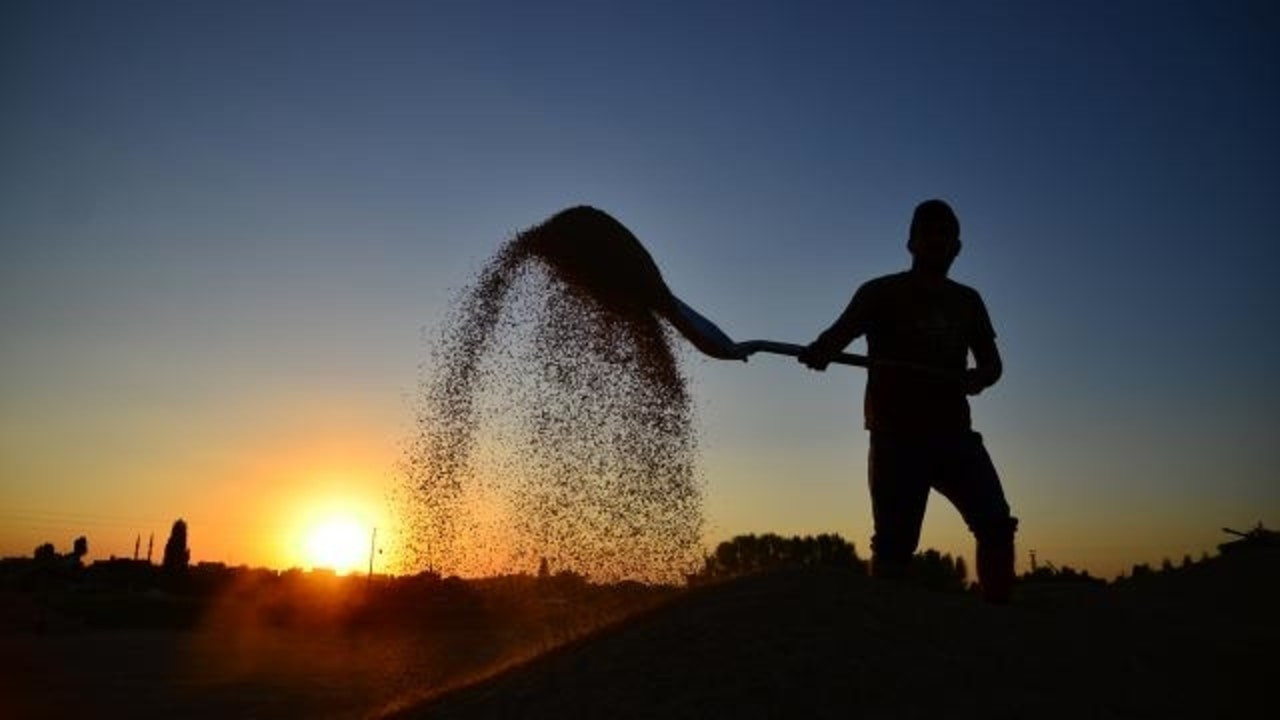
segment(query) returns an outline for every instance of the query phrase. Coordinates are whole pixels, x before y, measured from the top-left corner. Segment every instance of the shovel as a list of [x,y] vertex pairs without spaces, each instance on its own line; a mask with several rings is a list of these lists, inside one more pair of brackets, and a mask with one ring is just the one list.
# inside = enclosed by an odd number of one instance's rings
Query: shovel
[[[672,311],[664,316],[676,329],[705,354],[718,359],[735,359],[745,361],[753,354],[760,352],[797,357],[806,349],[805,345],[758,339],[735,343],[713,323],[672,295]],[[868,368],[873,367],[888,367],[908,370],[947,379],[957,380],[962,378],[964,372],[951,369],[892,359],[873,359],[864,355],[848,353],[839,353],[829,358],[829,362],[844,365]]]
[[[745,361],[753,354],[762,352],[798,357],[806,347],[802,345],[766,340],[735,342],[713,323],[675,296],[666,285],[656,264],[645,248],[627,228],[607,213],[589,206],[578,206],[563,210],[542,223],[521,233],[521,238],[531,252],[544,260],[555,271],[576,287],[583,288],[605,306],[622,313],[653,313],[665,320],[700,351],[713,358]],[[862,355],[841,353],[831,358],[832,363],[861,367],[884,366],[908,368],[932,374],[955,375],[953,371],[899,361],[872,359]]]
[[[669,323],[704,354],[719,359],[739,359],[745,361],[753,354],[761,352],[797,357],[806,349],[803,345],[760,339],[734,343],[720,328],[673,295],[672,311],[663,315]],[[868,357],[856,354],[840,353],[831,358],[832,363],[869,368],[872,362]]]

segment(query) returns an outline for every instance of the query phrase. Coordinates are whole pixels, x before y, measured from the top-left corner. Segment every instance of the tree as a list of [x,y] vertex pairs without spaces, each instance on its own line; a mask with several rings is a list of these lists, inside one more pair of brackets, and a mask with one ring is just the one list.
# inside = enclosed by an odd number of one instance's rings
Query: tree
[[52,542],[47,542],[37,547],[34,552],[34,560],[41,562],[53,562],[57,557],[57,552]]
[[185,571],[189,565],[190,551],[188,547],[187,526],[184,520],[178,519],[174,523],[169,537],[165,545],[162,566],[166,571],[175,572]]
[[717,579],[723,579],[781,568],[818,565],[850,568],[857,572],[865,573],[866,565],[858,556],[853,545],[836,534],[785,538],[773,533],[757,534],[740,535],[719,544],[712,555],[705,558],[702,570],[688,579],[694,583]]
[[86,536],[79,536],[74,540],[72,553],[67,558],[70,563],[77,568],[82,567],[83,559],[88,554],[88,544]]
[[908,572],[909,576],[926,587],[938,590],[949,590],[962,591],[966,588],[967,567],[963,560],[930,548],[915,555]]

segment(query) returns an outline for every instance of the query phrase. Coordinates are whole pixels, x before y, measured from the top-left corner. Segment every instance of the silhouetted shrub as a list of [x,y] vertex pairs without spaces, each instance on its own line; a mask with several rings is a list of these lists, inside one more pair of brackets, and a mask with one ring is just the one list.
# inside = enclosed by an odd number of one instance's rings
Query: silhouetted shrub
[[867,564],[858,557],[855,547],[837,534],[784,538],[776,534],[769,533],[758,536],[754,534],[740,535],[719,544],[711,555],[705,558],[703,568],[696,574],[689,577],[689,583],[695,583],[723,579],[786,567],[815,566],[846,567],[865,574]]
[[88,544],[86,536],[81,536],[74,539],[72,552],[68,557],[68,562],[78,568],[82,567],[83,563],[83,557],[88,554]]
[[1100,584],[1105,584],[1105,580],[1093,577],[1087,570],[1078,571],[1070,566],[1057,567],[1052,563],[1046,562],[1040,565],[1033,570],[1022,575],[1019,579],[1024,582],[1082,582]]
[[916,554],[908,570],[908,576],[928,588],[937,590],[960,591],[967,589],[967,567],[962,558],[953,558],[950,554],[941,553],[933,548]]

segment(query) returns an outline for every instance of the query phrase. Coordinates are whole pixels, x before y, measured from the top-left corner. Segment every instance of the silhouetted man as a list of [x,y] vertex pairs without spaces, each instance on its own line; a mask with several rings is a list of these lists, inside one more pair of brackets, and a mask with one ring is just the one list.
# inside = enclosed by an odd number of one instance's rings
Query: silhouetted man
[[[870,361],[864,402],[865,424],[870,433],[869,478],[873,512],[872,568],[877,577],[901,576],[916,551],[929,491],[935,488],[954,504],[977,539],[977,571],[984,596],[989,602],[1007,603],[1012,589],[1016,519],[1011,516],[997,473],[978,433],[973,431],[967,395],[976,395],[1000,379],[1002,365],[989,315],[978,292],[946,277],[961,248],[959,222],[951,208],[942,200],[928,200],[915,208],[907,246],[913,261],[908,271],[877,278],[861,286],[837,321],[804,350],[798,359],[809,367],[820,371],[855,338],[866,335]],[[973,369],[967,366],[970,352],[976,361]]]

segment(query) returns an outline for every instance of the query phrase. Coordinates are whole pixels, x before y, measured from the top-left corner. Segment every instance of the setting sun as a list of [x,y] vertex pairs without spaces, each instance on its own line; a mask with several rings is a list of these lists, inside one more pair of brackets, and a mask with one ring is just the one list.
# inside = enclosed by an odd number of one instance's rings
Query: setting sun
[[396,535],[396,525],[382,494],[384,488],[375,480],[361,474],[357,468],[343,468],[321,474],[311,473],[288,483],[284,483],[274,502],[273,512],[282,519],[276,539],[277,566],[282,568],[329,569],[341,574],[368,572],[372,548],[374,560],[373,573],[389,572],[398,556],[388,544]]
[[305,547],[306,559],[313,568],[328,568],[342,574],[358,570],[364,567],[368,557],[370,542],[370,529],[349,517],[330,517],[309,528],[306,536]]

